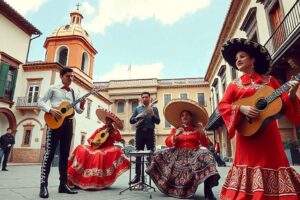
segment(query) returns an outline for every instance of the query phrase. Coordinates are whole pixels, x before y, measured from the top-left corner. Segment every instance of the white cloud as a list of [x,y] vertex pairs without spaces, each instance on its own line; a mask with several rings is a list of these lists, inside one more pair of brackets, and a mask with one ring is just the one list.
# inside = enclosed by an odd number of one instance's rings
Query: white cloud
[[83,2],[82,4],[82,8],[83,12],[89,15],[90,15],[94,14],[95,10],[96,9],[87,2]]
[[104,33],[105,29],[110,26],[116,23],[130,23],[133,19],[144,20],[152,18],[158,21],[163,24],[170,25],[174,24],[186,15],[194,13],[197,11],[206,7],[210,4],[211,0],[99,0],[99,7],[97,11],[97,15],[90,22],[85,24],[85,26],[89,31],[97,33]]
[[113,80],[134,79],[155,78],[159,78],[162,70],[164,67],[163,63],[159,62],[160,63],[155,63],[147,65],[131,65],[131,71],[130,69],[129,71],[130,65],[118,65],[113,67],[111,71],[101,76],[99,75],[95,75],[94,81],[106,81]]
[[25,0],[5,0],[8,4],[21,14],[24,15],[25,15],[29,12],[34,12],[38,11],[41,6],[49,0],[29,0],[31,1]]

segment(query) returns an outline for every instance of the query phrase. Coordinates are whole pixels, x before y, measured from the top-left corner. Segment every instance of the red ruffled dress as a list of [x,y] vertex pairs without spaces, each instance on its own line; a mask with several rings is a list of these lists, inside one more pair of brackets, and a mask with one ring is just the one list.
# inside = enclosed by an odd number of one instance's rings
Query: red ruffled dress
[[[276,120],[271,120],[261,131],[250,137],[243,137],[235,128],[242,116],[238,106],[232,105],[232,103],[242,98],[251,96],[260,88],[266,85],[270,86],[276,89],[281,86],[276,79],[271,76],[262,76],[258,74],[252,74],[250,75],[244,75],[229,84],[221,101],[218,108],[228,129],[228,136],[230,140],[236,133],[236,150],[233,165],[228,174],[219,197],[223,200],[239,200],[243,199],[264,200],[296,200],[300,199],[300,176],[289,164],[284,151],[278,125]],[[281,97],[285,106],[285,110],[284,114],[293,124],[300,124],[300,102],[297,97],[292,102],[289,98],[287,93],[283,93]]]
[[[80,145],[76,147],[69,159],[68,164],[68,183],[70,186],[75,185],[82,189],[102,189],[110,186],[116,181],[117,177],[129,169],[131,163],[120,148],[113,145],[115,141],[119,141],[122,139],[120,133],[117,131],[111,130],[108,139],[103,143],[99,149],[95,150],[89,145]],[[107,126],[103,126],[102,128],[97,129],[94,133],[88,140],[89,144],[90,144],[98,132],[102,130],[107,128]]]
[[146,171],[149,175],[160,191],[169,196],[180,198],[190,198],[194,196],[199,184],[205,181],[206,179],[211,178],[211,185],[214,186],[218,185],[218,181],[220,177],[216,167],[214,158],[210,150],[199,148],[201,143],[202,146],[207,146],[207,140],[204,133],[194,129],[192,126],[184,127],[184,132],[177,137],[176,143],[173,139],[177,129],[173,129],[165,141],[167,146],[170,148],[155,152],[152,157],[151,162]]

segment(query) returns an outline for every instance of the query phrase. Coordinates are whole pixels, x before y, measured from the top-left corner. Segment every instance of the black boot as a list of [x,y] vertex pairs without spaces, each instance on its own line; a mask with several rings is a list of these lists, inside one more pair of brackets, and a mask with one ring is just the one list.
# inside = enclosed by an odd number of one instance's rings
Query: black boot
[[140,176],[136,175],[130,182],[129,184],[134,184],[140,182]]
[[58,190],[59,193],[75,194],[79,193],[78,192],[74,190],[73,190],[66,184],[60,184]]
[[212,188],[210,183],[210,179],[209,179],[205,181],[204,184],[204,189],[205,199],[208,200],[217,200],[213,193]]
[[40,196],[42,198],[48,198],[49,197],[49,193],[46,185],[45,184],[41,184],[40,189],[39,197]]

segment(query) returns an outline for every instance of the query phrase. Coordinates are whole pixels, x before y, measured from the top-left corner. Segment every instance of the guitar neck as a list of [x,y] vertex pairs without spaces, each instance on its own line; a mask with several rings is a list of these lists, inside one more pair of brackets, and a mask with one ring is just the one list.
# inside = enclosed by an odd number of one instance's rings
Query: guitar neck
[[75,107],[76,105],[77,104],[83,99],[89,96],[93,93],[95,92],[90,92],[86,94],[80,98],[76,100],[72,103],[67,106],[66,109],[68,110]]
[[281,88],[276,89],[271,95],[266,98],[268,103],[272,102],[273,101],[280,96],[291,87],[289,86],[288,82],[284,84],[280,87]]

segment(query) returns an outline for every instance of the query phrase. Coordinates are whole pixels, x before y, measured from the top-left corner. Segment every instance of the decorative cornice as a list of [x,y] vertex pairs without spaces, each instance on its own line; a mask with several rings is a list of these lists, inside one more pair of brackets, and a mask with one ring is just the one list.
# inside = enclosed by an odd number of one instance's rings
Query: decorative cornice
[[93,82],[96,86],[101,88],[106,91],[110,89],[118,89],[123,88],[121,89],[132,88],[148,87],[163,88],[172,88],[193,87],[202,87],[209,86],[209,83],[202,78],[189,78],[169,79],[158,79],[154,78],[152,79],[140,79],[120,80],[114,80],[107,82]]

